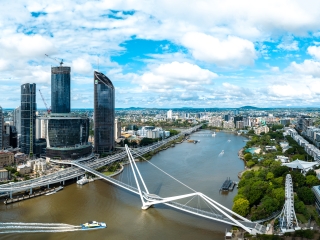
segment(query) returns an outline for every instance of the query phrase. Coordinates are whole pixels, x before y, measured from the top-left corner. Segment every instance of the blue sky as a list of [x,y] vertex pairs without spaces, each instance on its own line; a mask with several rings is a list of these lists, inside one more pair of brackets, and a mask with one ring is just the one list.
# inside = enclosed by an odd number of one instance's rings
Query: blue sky
[[[0,105],[4,108],[14,108],[20,105],[20,85],[27,82],[36,83],[43,93],[47,102],[50,104],[50,67],[58,65],[54,60],[47,58],[45,54],[64,61],[66,66],[72,66],[72,108],[93,108],[93,71],[98,69],[109,77],[116,87],[116,107],[147,107],[170,108],[187,106],[192,107],[238,107],[249,105],[260,107],[320,107],[320,1],[301,2],[292,0],[276,1],[235,1],[201,0],[186,2],[182,0],[143,1],[139,0],[88,1],[80,0],[67,1],[21,0],[11,1],[7,0],[1,3],[0,14]],[[37,95],[38,108],[45,108],[39,95]]]

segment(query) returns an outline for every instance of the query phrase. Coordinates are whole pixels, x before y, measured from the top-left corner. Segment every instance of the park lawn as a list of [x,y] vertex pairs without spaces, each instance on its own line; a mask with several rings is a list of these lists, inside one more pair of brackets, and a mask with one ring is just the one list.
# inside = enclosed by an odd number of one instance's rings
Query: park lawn
[[106,171],[108,172],[104,172],[102,173],[106,176],[109,176],[115,173],[116,172],[112,172]]
[[306,205],[306,207],[309,213],[313,218],[316,222],[318,226],[319,225],[320,227],[320,219],[316,209],[315,206],[311,205]]
[[308,221],[303,214],[296,213],[296,216],[299,222],[300,221],[302,223],[307,223]]

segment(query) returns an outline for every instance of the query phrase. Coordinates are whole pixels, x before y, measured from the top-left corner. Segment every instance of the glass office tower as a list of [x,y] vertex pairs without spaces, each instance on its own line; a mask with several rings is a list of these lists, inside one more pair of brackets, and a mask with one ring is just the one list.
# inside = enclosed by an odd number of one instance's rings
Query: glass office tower
[[115,146],[115,140],[114,136],[115,130],[114,131],[115,122],[115,90],[113,85],[109,78],[100,72],[94,71],[94,152],[99,153],[108,152],[113,150]]
[[26,83],[26,84],[21,85],[21,152],[31,155],[34,153],[33,148],[35,143],[36,109],[37,111],[36,100],[36,85],[35,83],[31,84],[30,83]]
[[0,107],[0,150],[4,149],[3,148],[3,111],[1,105]]
[[61,66],[59,67],[52,67],[51,70],[51,112],[54,113],[70,113],[70,98],[71,94],[70,93],[70,76],[71,68],[69,67],[65,67]]

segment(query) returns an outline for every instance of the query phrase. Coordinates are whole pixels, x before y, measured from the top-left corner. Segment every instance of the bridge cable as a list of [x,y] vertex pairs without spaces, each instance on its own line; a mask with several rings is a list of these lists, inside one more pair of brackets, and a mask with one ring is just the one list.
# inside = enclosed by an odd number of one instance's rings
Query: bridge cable
[[132,150],[130,151],[132,151],[136,154],[141,157],[147,162],[162,172],[167,175],[181,184],[194,192],[196,192],[196,191],[187,185],[183,183],[169,174],[164,171],[149,161],[145,159],[142,155]]

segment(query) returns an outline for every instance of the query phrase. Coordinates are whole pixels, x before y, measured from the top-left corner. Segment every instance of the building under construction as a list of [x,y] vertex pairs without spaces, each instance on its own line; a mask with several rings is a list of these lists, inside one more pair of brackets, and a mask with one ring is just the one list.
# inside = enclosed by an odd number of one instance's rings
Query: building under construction
[[44,101],[47,108],[48,114],[43,117],[38,118],[44,121],[46,133],[45,134],[47,144],[46,151],[46,157],[52,159],[57,159],[64,160],[75,159],[89,155],[92,153],[92,145],[88,142],[89,134],[89,120],[87,115],[71,114],[70,102],[71,98],[70,91],[70,82],[71,78],[70,76],[71,68],[62,66],[63,62],[61,60],[60,67],[51,67],[51,109],[47,107],[47,105]]

